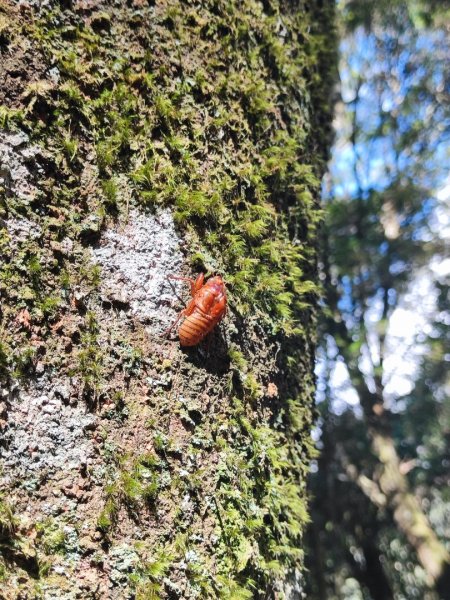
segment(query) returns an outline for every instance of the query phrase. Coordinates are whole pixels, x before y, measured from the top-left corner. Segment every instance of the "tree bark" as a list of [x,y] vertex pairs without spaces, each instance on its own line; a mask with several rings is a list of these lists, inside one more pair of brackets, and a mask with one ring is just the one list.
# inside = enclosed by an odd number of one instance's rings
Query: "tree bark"
[[[297,598],[301,597],[302,535],[307,516],[305,482],[313,446],[310,438],[313,416],[318,201],[330,130],[329,92],[334,61],[334,2],[195,2],[127,0],[16,3],[0,2],[0,275],[1,308],[0,373],[1,381],[0,576],[3,598],[140,598]],[[228,314],[206,343],[190,349],[180,348],[175,329],[169,339],[163,335],[189,299],[186,288],[168,275],[192,276],[199,272],[222,274],[228,287]]]

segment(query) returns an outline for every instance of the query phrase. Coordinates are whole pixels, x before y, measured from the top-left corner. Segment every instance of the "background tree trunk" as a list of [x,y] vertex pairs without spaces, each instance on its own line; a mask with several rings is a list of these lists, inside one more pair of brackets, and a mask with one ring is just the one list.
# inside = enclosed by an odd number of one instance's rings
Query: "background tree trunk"
[[[296,598],[301,596],[302,534],[306,519],[305,480],[311,455],[316,286],[316,234],[319,188],[329,136],[328,94],[334,62],[333,1],[298,2],[157,2],[138,0],[0,3],[1,318],[0,373],[2,378],[1,437],[0,571],[2,598]],[[182,283],[167,280],[169,274],[191,275],[198,271],[223,273],[229,292],[229,314],[205,345],[182,351],[176,338],[160,337],[188,298]]]
[[[371,392],[351,350],[351,337],[338,308],[338,298],[336,288],[332,285],[328,267],[327,284],[327,298],[331,311],[327,322],[328,330],[334,334],[340,353],[346,360],[350,379],[359,397],[372,453],[377,462],[371,477],[356,475],[352,477],[368,498],[380,509],[389,509],[398,528],[404,535],[416,553],[420,563],[425,570],[429,587],[437,591],[440,598],[450,598],[450,556],[444,544],[440,542],[420,504],[411,491],[406,474],[402,472],[400,460],[391,432],[392,417],[384,405],[384,388],[380,378],[375,378],[375,392]],[[383,362],[385,340],[382,336],[380,340],[381,356],[381,371]],[[385,313],[387,314],[387,292],[384,296]],[[348,465],[344,459],[343,464],[348,469]]]

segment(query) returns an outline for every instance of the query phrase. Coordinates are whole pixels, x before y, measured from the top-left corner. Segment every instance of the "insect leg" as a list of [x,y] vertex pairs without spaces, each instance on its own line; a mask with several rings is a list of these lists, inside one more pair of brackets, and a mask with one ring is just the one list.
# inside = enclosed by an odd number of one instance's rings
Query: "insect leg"
[[168,337],[168,336],[172,330],[177,324],[180,319],[185,315],[185,310],[183,309],[179,314],[176,319],[168,329],[164,331],[164,333],[160,336],[163,337]]
[[192,296],[194,296],[199,289],[203,286],[204,280],[204,274],[200,273],[196,279],[191,278],[182,276],[168,275],[168,279],[176,280],[185,281],[189,283]]
[[185,281],[186,282],[190,284],[191,290],[194,285],[195,287],[195,280],[192,278],[182,276],[168,275],[167,278],[173,280]]

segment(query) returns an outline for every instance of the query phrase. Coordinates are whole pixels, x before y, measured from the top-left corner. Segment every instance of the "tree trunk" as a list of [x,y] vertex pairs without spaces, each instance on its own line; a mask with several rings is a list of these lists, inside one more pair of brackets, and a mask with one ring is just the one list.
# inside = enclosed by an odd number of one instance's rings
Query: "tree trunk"
[[[329,265],[324,252],[326,277],[327,301],[333,315],[327,319],[328,330],[333,334],[341,354],[345,360],[352,384],[358,395],[361,405],[372,451],[379,463],[372,477],[374,486],[366,476],[354,478],[362,490],[372,502],[381,508],[390,508],[397,527],[405,534],[426,573],[430,587],[436,590],[442,600],[450,597],[450,556],[445,547],[438,539],[418,501],[411,492],[407,478],[400,468],[400,460],[390,430],[389,412],[384,408],[384,390],[380,378],[376,377],[376,391],[372,392],[368,387],[363,374],[359,369],[358,358],[352,354],[352,341],[344,321],[339,312],[337,291],[331,281]],[[383,346],[384,340],[379,345]]]
[[401,471],[400,462],[393,439],[389,432],[388,418],[382,406],[382,397],[371,394],[367,389],[363,389],[363,382],[359,379],[359,394],[364,410],[372,451],[379,462],[371,479],[361,475],[355,478],[361,489],[374,504],[383,509],[387,508],[392,512],[393,518],[399,530],[405,534],[427,575],[429,587],[437,591],[441,599],[450,598],[450,586],[448,585],[450,573],[450,556],[445,547],[438,539],[416,497],[412,493],[406,475]]
[[[149,598],[297,598],[301,597],[302,535],[307,516],[305,486],[311,443],[316,295],[316,255],[319,187],[330,133],[328,99],[334,61],[333,2],[192,2],[128,0],[0,3],[0,253],[1,326],[0,331],[1,423],[0,581],[4,598]],[[221,273],[228,288],[229,311],[223,322],[197,347],[181,349],[175,328],[168,338],[163,335],[188,300],[185,284],[168,276],[200,273]]]
[[426,572],[429,580],[429,585],[436,588],[441,598],[450,598],[450,556],[445,547],[438,539],[416,498],[411,492],[405,475],[401,472],[399,459],[391,436],[372,431],[372,447],[380,462],[380,468],[376,475],[380,488],[387,500],[387,505],[392,509],[394,518],[399,528],[406,536],[411,545],[417,553],[419,560]]

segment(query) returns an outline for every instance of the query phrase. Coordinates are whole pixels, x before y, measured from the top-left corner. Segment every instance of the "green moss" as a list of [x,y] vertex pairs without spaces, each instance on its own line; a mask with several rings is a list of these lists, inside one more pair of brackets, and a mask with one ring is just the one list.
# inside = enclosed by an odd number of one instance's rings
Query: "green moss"
[[254,596],[254,587],[251,580],[247,582],[248,587],[244,587],[232,579],[228,577],[223,577],[219,576],[217,580],[220,586],[220,598],[224,599],[235,600],[251,600]]
[[117,205],[118,189],[117,184],[114,178],[102,181],[102,189],[107,201],[107,208],[111,209],[116,207]]
[[64,152],[69,162],[71,163],[75,160],[78,150],[78,144],[77,140],[72,138],[67,134],[62,140],[61,144]]
[[243,353],[239,350],[237,346],[233,345],[228,349],[228,355],[231,361],[231,363],[238,371],[247,372],[248,364],[245,358]]
[[12,574],[14,578],[14,565],[21,565],[23,570],[22,573],[26,571],[31,574],[35,578],[43,576],[44,568],[46,561],[45,556],[37,554],[35,545],[29,536],[29,531],[25,532],[20,518],[15,512],[11,503],[4,499],[3,495],[0,495],[0,581],[4,581],[6,586]]
[[29,373],[32,369],[33,365],[33,359],[36,353],[36,348],[33,346],[22,346],[14,352],[10,372],[14,378],[18,378],[22,377]]
[[16,531],[17,527],[17,520],[15,516],[11,505],[0,496],[0,539],[2,542],[6,540],[10,540],[14,535]]
[[0,104],[0,126],[2,129],[11,130],[17,129],[18,126],[24,121],[25,115],[25,111],[21,109],[12,109]]
[[105,491],[108,497],[104,507],[101,512],[97,520],[97,528],[106,535],[116,522],[118,513],[120,506],[119,501],[114,496],[114,489],[107,487]]
[[157,549],[152,552],[152,558],[144,558],[139,567],[130,577],[131,582],[135,590],[136,600],[156,600],[160,598],[163,589],[162,582],[163,578],[167,575],[174,558],[170,550],[162,549]]
[[[62,49],[54,28],[50,29],[45,20],[41,23],[40,36],[55,55],[65,76],[59,87],[62,97],[60,104],[68,109],[67,121],[77,105],[83,106],[96,142],[98,167],[105,175],[118,168],[129,174],[136,184],[136,190],[144,204],[175,204],[175,216],[185,227],[203,230],[206,223],[216,234],[203,239],[206,251],[214,256],[220,253],[236,309],[244,313],[255,310],[272,328],[292,334],[299,330],[297,312],[292,305],[293,294],[315,294],[315,288],[304,289],[305,275],[297,266],[308,262],[299,239],[290,234],[293,224],[303,229],[310,240],[315,234],[317,208],[313,199],[319,188],[317,156],[311,157],[307,147],[311,136],[301,104],[290,112],[288,123],[283,122],[278,106],[288,97],[307,96],[305,72],[316,67],[318,48],[308,57],[309,47],[299,50],[295,33],[304,33],[305,14],[300,11],[283,15],[291,34],[282,40],[276,35],[277,18],[263,18],[258,5],[249,1],[229,12],[223,24],[220,17],[210,24],[206,42],[199,37],[204,19],[189,9],[180,11],[174,6],[167,7],[168,21],[176,21],[176,35],[190,52],[196,43],[204,55],[202,68],[193,67],[193,80],[185,77],[173,87],[163,67],[159,72],[144,72],[112,51],[88,27],[78,25],[73,43]],[[82,73],[96,81],[95,70],[99,60],[103,61],[108,76],[113,83],[90,100],[80,90],[77,82]],[[117,188],[112,177],[102,181],[106,209],[116,206]],[[200,176],[205,155],[205,139],[214,140],[219,129],[221,136],[214,144],[219,153],[209,153],[213,160],[209,169]],[[224,156],[220,150],[225,140],[242,131],[238,150],[232,144]],[[227,70],[216,72],[217,43],[221,46]],[[218,36],[218,43],[211,39],[222,25],[234,32],[230,37]],[[74,140],[66,138],[66,152],[72,158],[76,151]],[[214,94],[221,98],[222,121],[218,120]],[[213,121],[198,119],[199,104],[204,111]],[[209,89],[200,99],[195,96],[199,87]],[[271,245],[280,247],[276,255],[265,250]],[[238,71],[235,66],[242,55],[247,58]],[[269,283],[275,274],[279,275],[274,286]],[[170,45],[173,41],[167,36],[162,43]],[[287,207],[289,211],[279,212],[280,205]],[[128,160],[136,148],[135,160]],[[274,2],[274,15],[279,10]]]
[[57,553],[62,554],[66,554],[66,535],[62,526],[50,518],[36,524],[36,528],[37,536],[36,540],[38,545],[43,549],[46,554],[53,554]]
[[77,361],[78,363],[73,372],[81,375],[86,391],[90,392],[97,393],[101,386],[102,378],[103,353],[98,339],[99,329],[95,313],[91,311],[86,314],[84,331],[81,335],[81,346],[77,355]]
[[110,476],[111,482],[105,486],[105,505],[97,520],[97,526],[103,533],[107,534],[116,522],[119,511],[122,506],[134,512],[142,504],[151,504],[157,499],[160,486],[160,477],[159,473],[161,466],[159,459],[155,456],[150,454],[145,454],[134,458],[124,455],[114,456],[115,465]]

